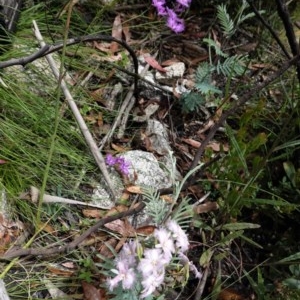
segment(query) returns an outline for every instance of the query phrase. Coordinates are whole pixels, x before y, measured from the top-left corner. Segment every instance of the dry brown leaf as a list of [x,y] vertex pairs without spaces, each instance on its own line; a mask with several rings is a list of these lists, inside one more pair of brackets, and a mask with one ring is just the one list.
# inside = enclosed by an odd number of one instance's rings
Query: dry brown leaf
[[160,198],[169,203],[173,203],[173,198],[171,196],[167,195],[161,195]]
[[136,233],[139,234],[143,235],[148,236],[152,234],[153,234],[153,233],[156,228],[155,226],[150,225],[146,226],[140,227],[136,229]]
[[170,59],[169,59],[162,62],[161,65],[165,67],[173,65],[175,63],[177,63],[181,61],[179,60],[175,57]]
[[91,218],[95,218],[100,219],[102,216],[103,218],[103,211],[96,209],[83,209],[82,212],[85,217]]
[[106,212],[105,217],[107,217],[118,213],[123,212],[128,210],[128,207],[124,205],[118,205],[112,208],[108,211]]
[[47,269],[54,275],[64,276],[65,277],[69,277],[73,275],[74,275],[75,272],[77,272],[77,270],[64,267],[64,266],[57,264],[52,263],[47,265]]
[[98,289],[93,285],[89,283],[85,282],[82,282],[83,292],[84,296],[84,300],[102,300],[104,299],[100,289]]
[[118,240],[114,238],[112,238],[107,241],[108,242],[101,243],[101,245],[98,249],[99,253],[103,256],[107,258],[111,258],[115,256],[115,255],[110,249],[107,245],[108,245],[113,248],[118,244]]
[[105,224],[104,226],[112,231],[114,231],[118,233],[122,236],[125,237],[134,236],[135,234],[135,230],[130,224],[126,218],[123,222],[123,220],[121,220],[119,219],[112,222]]
[[218,296],[217,300],[245,300],[247,299],[243,296],[237,291],[233,289],[228,289],[230,288],[222,290]]
[[125,190],[122,192],[121,198],[123,202],[124,201],[125,201],[129,199],[131,195],[131,193],[130,193]]
[[[114,23],[113,21],[112,33],[112,37],[113,37],[120,40],[122,39],[122,30],[123,32],[122,26],[121,17],[119,13],[115,18]],[[110,49],[113,54],[117,52],[118,52],[119,48],[119,44],[115,42],[112,42],[110,48]]]
[[144,54],[144,58],[147,63],[153,68],[159,71],[160,72],[164,73],[168,72],[157,62],[157,60],[148,54]]
[[69,261],[67,262],[61,264],[61,265],[66,268],[70,269],[74,269],[75,267],[75,266],[74,262]]
[[126,43],[129,44],[131,40],[131,36],[130,27],[131,26],[125,25],[123,27],[123,35],[124,33]]
[[214,121],[210,119],[204,126],[204,127],[198,130],[197,133],[197,134],[201,134],[205,132],[212,127],[215,123]]
[[221,144],[217,142],[212,142],[206,147],[210,148],[216,152],[222,151],[221,150],[221,149],[226,152],[228,152],[229,148],[229,147],[227,143],[225,144]]
[[127,191],[133,194],[143,194],[143,193],[140,186],[132,185],[131,186],[127,186],[126,188],[126,192]]
[[56,234],[56,230],[50,225],[48,224],[42,223],[38,225],[38,228],[43,230],[44,231],[55,236]]
[[181,140],[187,144],[190,145],[195,148],[199,148],[201,145],[201,143],[192,139],[187,138],[189,139],[182,138]]
[[196,214],[207,213],[211,211],[214,211],[219,209],[219,205],[215,202],[208,201],[208,202],[195,206],[193,209]]
[[119,153],[123,153],[129,150],[130,149],[122,146],[120,146],[116,144],[112,143],[111,146],[111,148]]
[[[211,148],[213,151],[218,152],[221,150],[221,146],[223,149],[223,151],[227,152],[229,149],[228,144],[222,144],[222,147],[220,143],[216,142],[210,142],[207,146],[207,148]],[[201,145],[201,143],[192,139],[188,139],[182,138],[181,140],[186,143],[190,145],[195,148],[199,148]]]

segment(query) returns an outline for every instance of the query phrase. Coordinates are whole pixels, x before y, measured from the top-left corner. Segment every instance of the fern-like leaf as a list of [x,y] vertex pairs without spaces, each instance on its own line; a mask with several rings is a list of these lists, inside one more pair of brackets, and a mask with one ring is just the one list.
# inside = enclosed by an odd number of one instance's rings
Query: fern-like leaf
[[235,30],[234,28],[235,26],[233,21],[229,15],[227,11],[227,9],[226,5],[218,5],[217,10],[217,17],[220,23],[222,29],[224,33],[227,37],[229,37],[234,34]]
[[246,68],[246,63],[247,56],[236,55],[227,58],[221,63],[219,60],[216,67],[216,70],[218,74],[222,74],[227,77],[232,76],[239,76],[243,74],[245,72]]
[[204,62],[200,64],[199,65],[196,72],[196,82],[205,82],[210,83],[211,81],[211,75],[213,72],[215,68],[215,67],[211,65],[207,62]]
[[163,201],[160,197],[158,192],[153,189],[147,187],[143,187],[143,193],[144,197],[149,201],[147,201],[145,211],[146,209],[147,214],[151,216],[154,222],[157,226],[161,224],[161,223],[164,219],[168,211],[168,207],[165,201]]
[[213,48],[218,56],[227,57],[228,55],[222,51],[219,45],[213,40],[209,38],[204,38],[203,41],[204,42],[208,44],[208,46]]
[[190,92],[191,93],[186,93],[181,96],[181,102],[182,108],[184,113],[196,111],[199,107],[200,106],[205,104],[205,99],[200,93]]
[[222,92],[221,90],[217,88],[213,85],[209,83],[204,82],[200,82],[195,84],[196,89],[201,92],[201,93],[205,95],[214,94],[221,94]]

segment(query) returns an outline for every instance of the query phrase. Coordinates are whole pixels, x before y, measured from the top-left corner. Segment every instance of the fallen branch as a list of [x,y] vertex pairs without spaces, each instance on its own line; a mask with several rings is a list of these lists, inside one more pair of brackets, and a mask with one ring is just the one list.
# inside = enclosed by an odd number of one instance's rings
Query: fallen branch
[[[81,201],[55,196],[50,195],[46,194],[43,194],[43,200],[42,198],[43,203],[60,203],[72,205],[78,205],[92,207],[102,209],[102,210],[106,210],[111,209],[111,207],[103,206],[97,204],[93,204]],[[19,199],[24,200],[30,201],[33,203],[37,203],[40,195],[40,191],[35,187],[31,186],[30,188],[30,192],[22,193],[19,197]]]
[[[133,76],[134,78],[134,93],[136,97],[138,93],[138,81],[139,77],[138,72],[138,60],[136,55],[132,48],[124,41],[115,38],[110,36],[98,34],[92,34],[94,35],[89,35],[72,38],[66,40],[65,46],[69,46],[86,42],[90,42],[99,40],[107,42],[115,42],[119,44],[126,49],[129,53],[132,59],[134,67],[134,73],[128,72],[126,70],[122,70],[119,66],[119,69]],[[0,62],[0,69],[15,65],[20,65],[24,66],[32,62],[37,59],[58,51],[64,47],[64,42],[59,42],[52,45],[49,45],[45,43],[43,45],[39,50],[32,54],[20,58],[7,60],[7,61]]]
[[62,253],[69,252],[73,250],[89,236],[101,227],[102,227],[106,224],[119,219],[132,215],[136,214],[140,212],[144,209],[145,205],[142,201],[138,205],[126,211],[118,213],[114,215],[103,218],[94,225],[87,230],[73,241],[63,246],[50,247],[52,246],[50,244],[48,247],[40,248],[36,248],[20,249],[16,250],[12,249],[8,250],[0,259],[1,260],[11,260],[14,258],[18,257],[31,255],[32,256],[47,256]]
[[[86,141],[92,153],[97,164],[100,169],[107,184],[110,193],[115,201],[115,196],[114,187],[111,181],[104,159],[101,153],[98,149],[97,145],[84,120],[64,80],[62,79],[60,84],[64,94],[69,106],[70,107],[75,118]],[[47,54],[46,58],[51,68],[53,73],[58,81],[60,80],[60,74],[55,62],[51,54]],[[42,47],[45,46],[45,43],[41,34],[35,21],[33,21],[34,28],[34,32],[37,39]]]

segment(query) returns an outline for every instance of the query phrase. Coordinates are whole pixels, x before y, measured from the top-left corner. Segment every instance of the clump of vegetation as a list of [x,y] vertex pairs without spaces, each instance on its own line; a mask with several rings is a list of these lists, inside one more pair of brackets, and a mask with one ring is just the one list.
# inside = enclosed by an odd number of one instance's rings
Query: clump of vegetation
[[[262,42],[253,55],[239,53],[238,44],[251,36],[251,42],[258,42],[252,32],[254,18],[258,16],[279,23],[278,16],[269,16],[267,7],[263,10],[256,10],[244,0],[235,9],[222,1],[214,11],[214,20],[207,28],[207,32],[200,44],[208,50],[208,60],[198,64],[194,71],[195,77],[193,90],[183,95],[180,100],[182,110],[175,111],[193,130],[177,134],[172,121],[169,127],[176,143],[171,144],[178,159],[171,162],[173,168],[168,168],[173,186],[167,191],[135,187],[135,179],[130,181],[128,163],[119,155],[106,154],[106,164],[119,173],[126,187],[122,200],[111,211],[83,209],[66,205],[40,205],[22,200],[30,198],[29,186],[39,187],[43,193],[80,200],[88,200],[101,175],[70,111],[65,105],[60,90],[60,85],[43,71],[30,64],[24,68],[31,81],[20,81],[14,71],[4,71],[2,77],[4,83],[0,87],[0,136],[2,142],[0,152],[1,198],[8,198],[16,217],[28,224],[22,229],[16,221],[11,228],[19,229],[3,236],[7,244],[0,244],[0,255],[4,255],[14,241],[13,236],[26,229],[27,238],[18,246],[43,250],[62,249],[68,242],[67,253],[53,252],[46,261],[38,252],[30,252],[38,257],[30,267],[22,260],[22,269],[13,261],[7,264],[0,276],[5,282],[12,299],[37,299],[53,297],[53,284],[63,298],[72,295],[92,299],[86,289],[92,290],[94,299],[163,299],[169,294],[179,299],[186,299],[193,291],[195,299],[221,299],[226,293],[237,299],[247,298],[266,299],[298,299],[300,292],[299,251],[298,247],[300,167],[299,157],[299,84],[292,71],[281,70],[264,52],[267,47]],[[79,51],[77,45],[62,51],[60,58],[73,80],[72,91],[95,138],[100,141],[103,135],[102,126],[109,124],[118,113],[106,107],[103,86],[120,81],[130,84],[116,72],[115,67],[123,68],[129,62],[125,55],[111,66],[104,58],[110,50],[96,42]],[[1,61],[33,52],[36,45],[31,32],[31,19],[37,20],[42,32],[50,40],[63,40],[66,35],[75,36],[97,32],[108,33],[115,16],[114,8],[118,1],[92,9],[92,1],[62,8],[60,2],[45,1],[31,7],[22,14],[14,41],[14,46],[4,53]],[[118,7],[130,16],[123,22],[130,26],[121,34],[131,43],[136,36],[141,37],[140,28],[149,28],[150,34],[142,37],[154,46],[152,34],[160,35],[158,26],[166,26],[158,21],[146,2],[135,8],[140,13],[132,15],[124,6]],[[168,26],[177,33],[183,31],[183,18],[188,16],[189,1],[179,0],[173,3],[158,0],[152,2],[161,16],[167,18]],[[104,148],[110,153],[121,152],[133,147],[132,134],[136,129],[134,123],[128,135]],[[136,228],[126,218],[144,206],[153,224]],[[170,93],[168,103],[161,105],[158,115],[163,121],[167,110],[172,114],[173,97]],[[188,135],[190,144],[202,143],[197,150],[187,150],[180,135]],[[141,148],[155,153],[147,135]],[[202,106],[212,115],[208,121],[198,113]],[[178,166],[187,173],[180,181],[174,174]],[[261,88],[261,84],[278,73],[269,87]],[[79,244],[73,245],[82,230],[87,234]],[[189,26],[197,26],[186,18],[186,37],[190,32]],[[80,79],[89,77],[91,83],[87,86],[81,85]],[[138,99],[139,108],[143,113],[145,99]],[[251,99],[240,100],[252,88]],[[53,274],[50,285],[46,278],[49,271]],[[55,16],[56,22],[49,22],[49,15]],[[95,224],[89,216],[101,219]],[[117,97],[118,103],[124,101],[122,95]],[[283,1],[277,0],[279,12]],[[281,57],[272,47],[274,57]],[[95,56],[100,66],[94,66]],[[202,123],[202,128],[191,127]],[[91,18],[89,25],[84,17]],[[208,148],[200,149],[207,142]],[[17,290],[14,282],[20,282]],[[214,145],[208,143],[214,138]],[[195,159],[200,152],[200,160]]]

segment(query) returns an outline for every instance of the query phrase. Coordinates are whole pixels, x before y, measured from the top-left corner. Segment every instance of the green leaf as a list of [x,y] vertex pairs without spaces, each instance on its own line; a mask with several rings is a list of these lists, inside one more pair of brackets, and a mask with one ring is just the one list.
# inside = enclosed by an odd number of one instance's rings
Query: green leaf
[[243,235],[240,236],[240,237],[247,242],[252,245],[260,249],[263,249],[263,247],[257,243],[255,242],[251,239]]
[[278,261],[281,263],[286,262],[291,262],[296,260],[300,260],[300,252],[298,252],[294,254],[287,257]]
[[196,83],[195,86],[197,89],[198,90],[205,95],[212,94],[217,93],[215,94],[220,94],[223,92],[214,86],[210,84],[205,82],[200,82],[202,83]]
[[283,166],[286,174],[289,179],[291,182],[294,188],[295,186],[296,188],[296,171],[294,166],[292,162],[288,161],[284,162],[283,161]]
[[235,30],[234,29],[235,26],[233,21],[229,15],[227,11],[227,9],[226,5],[218,5],[217,8],[217,17],[220,23],[222,29],[225,35],[226,35],[229,37],[234,34]]
[[294,140],[296,141],[291,141],[283,144],[275,148],[273,151],[277,151],[291,147],[295,147],[300,146],[300,140]]
[[228,57],[228,54],[224,53],[221,49],[219,45],[213,40],[209,38],[205,38],[204,37],[203,42],[207,43],[209,47],[213,48],[216,53],[216,55],[221,56],[225,58]]
[[211,65],[207,62],[204,62],[200,64],[199,65],[196,72],[196,82],[205,82],[210,83],[211,81],[211,74],[215,69],[215,67]]
[[217,63],[216,70],[218,74],[222,74],[227,77],[232,76],[240,76],[244,73],[247,68],[246,66],[246,62],[247,56],[238,55],[234,55],[225,59],[225,61],[221,62],[220,59]]
[[256,229],[262,227],[258,224],[250,223],[230,223],[220,226],[217,227],[216,230],[220,230],[220,229],[224,230],[235,231],[247,229]]
[[282,283],[292,289],[295,289],[300,290],[300,280],[298,279],[292,278],[288,278],[284,280],[283,279]]
[[207,267],[209,264],[211,260],[212,256],[214,252],[214,251],[210,250],[212,249],[207,249],[207,250],[203,252],[200,258],[199,262],[201,267]]
[[295,264],[297,265],[290,265],[289,268],[291,272],[295,277],[299,277],[300,275],[300,264]]
[[198,107],[205,104],[205,99],[200,93],[190,92],[191,93],[186,93],[182,95],[180,99],[183,111],[186,112],[191,112],[197,110]]
[[232,233],[230,233],[223,238],[219,243],[221,245],[228,245],[235,239],[240,237],[243,233],[242,229],[241,231],[236,231]]

